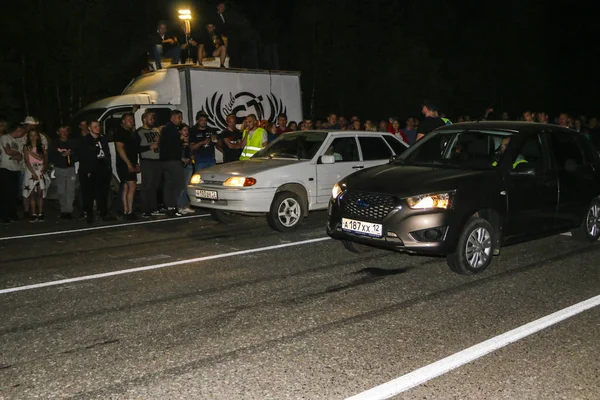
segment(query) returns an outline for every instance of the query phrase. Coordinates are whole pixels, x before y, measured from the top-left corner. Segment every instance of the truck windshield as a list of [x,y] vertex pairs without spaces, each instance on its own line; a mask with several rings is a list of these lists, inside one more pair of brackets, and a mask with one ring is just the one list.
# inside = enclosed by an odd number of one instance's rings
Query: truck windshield
[[512,132],[506,131],[463,130],[458,131],[445,130],[428,135],[400,156],[396,162],[411,165],[424,165],[447,166],[453,168],[480,169],[489,169],[494,167],[501,159],[512,137]]
[[282,158],[305,159],[312,159],[321,146],[327,136],[327,132],[306,132],[293,132],[283,134],[264,148],[255,154],[252,158]]

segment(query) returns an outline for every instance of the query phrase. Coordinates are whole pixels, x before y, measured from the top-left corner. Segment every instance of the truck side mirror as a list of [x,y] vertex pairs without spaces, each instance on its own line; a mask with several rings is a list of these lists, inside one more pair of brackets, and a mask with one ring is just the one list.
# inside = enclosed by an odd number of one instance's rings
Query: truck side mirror
[[322,164],[334,164],[335,162],[335,156],[333,155],[323,155],[322,154],[321,159]]

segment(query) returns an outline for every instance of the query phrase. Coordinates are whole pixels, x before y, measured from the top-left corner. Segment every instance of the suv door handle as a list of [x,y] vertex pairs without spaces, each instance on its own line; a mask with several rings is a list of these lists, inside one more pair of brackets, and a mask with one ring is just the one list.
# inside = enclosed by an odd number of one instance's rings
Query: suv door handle
[[355,166],[351,167],[354,169],[362,169],[365,167],[361,165],[357,165]]

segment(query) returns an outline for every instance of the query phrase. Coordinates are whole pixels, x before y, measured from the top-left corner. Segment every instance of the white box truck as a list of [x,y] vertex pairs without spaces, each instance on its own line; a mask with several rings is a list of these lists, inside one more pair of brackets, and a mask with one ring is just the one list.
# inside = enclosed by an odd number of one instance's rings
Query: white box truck
[[[222,131],[226,125],[226,116],[231,113],[235,114],[240,122],[247,114],[255,114],[259,120],[265,119],[275,123],[280,113],[286,113],[290,121],[300,121],[303,117],[299,72],[235,69],[219,69],[182,65],[178,65],[139,76],[131,81],[121,95],[105,98],[92,103],[83,108],[73,117],[71,125],[74,132],[78,132],[79,121],[99,120],[103,131],[111,145],[113,168],[115,174],[116,155],[112,139],[123,113],[131,112],[134,105],[140,106],[135,115],[136,128],[142,126],[141,115],[149,109],[155,112],[157,126],[164,125],[169,120],[171,110],[178,109],[183,112],[184,120],[192,127],[195,123],[195,115],[200,109],[209,114],[209,125]],[[222,161],[222,154],[216,150],[217,163]]]

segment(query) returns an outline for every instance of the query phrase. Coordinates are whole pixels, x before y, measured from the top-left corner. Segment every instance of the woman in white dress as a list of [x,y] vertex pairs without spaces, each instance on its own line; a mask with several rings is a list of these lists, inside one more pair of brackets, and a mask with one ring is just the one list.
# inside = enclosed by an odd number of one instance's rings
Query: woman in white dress
[[43,201],[46,196],[47,190],[50,183],[50,179],[46,173],[48,166],[47,150],[43,147],[40,134],[34,130],[28,133],[26,145],[24,147],[24,158],[26,167],[23,185],[23,197],[30,201],[31,222],[43,221]]

